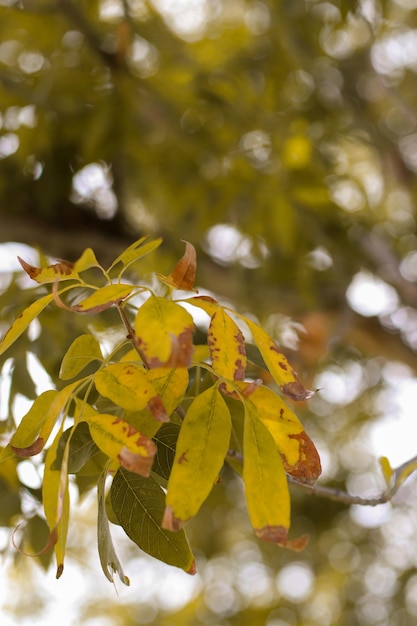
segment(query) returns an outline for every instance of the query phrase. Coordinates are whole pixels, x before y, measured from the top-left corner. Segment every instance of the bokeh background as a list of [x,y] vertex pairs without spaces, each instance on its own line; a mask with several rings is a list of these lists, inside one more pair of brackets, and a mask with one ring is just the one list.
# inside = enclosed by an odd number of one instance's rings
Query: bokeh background
[[[86,247],[92,247],[104,266],[141,235],[163,236],[163,246],[143,264],[144,276],[154,271],[168,272],[183,252],[182,238],[193,243],[198,251],[198,284],[244,313],[250,312],[277,338],[307,385],[322,390],[297,412],[321,453],[324,471],[320,483],[369,498],[385,489],[377,457],[385,455],[395,467],[416,455],[417,283],[416,207],[417,191],[417,0],[0,0],[0,331],[4,331],[35,295],[17,269],[16,254],[35,261],[37,252],[74,261]],[[66,572],[58,583],[46,555],[41,562],[23,557],[11,547],[11,532],[24,512],[30,518],[25,533],[41,546],[46,526],[28,495],[40,485],[40,466],[22,461],[17,468],[0,465],[1,624],[5,626],[52,623],[97,625],[214,626],[412,626],[417,618],[417,485],[411,476],[391,504],[363,508],[315,497],[293,487],[293,533],[311,533],[309,548],[297,555],[257,541],[249,526],[240,482],[228,471],[189,530],[200,573],[192,578],[148,559],[114,532],[132,587],[115,591],[101,575],[94,545],[94,495],[84,497],[72,519]],[[12,413],[17,420],[37,394],[56,382],[60,356],[86,322],[50,308],[1,362],[0,427],[6,433]]]

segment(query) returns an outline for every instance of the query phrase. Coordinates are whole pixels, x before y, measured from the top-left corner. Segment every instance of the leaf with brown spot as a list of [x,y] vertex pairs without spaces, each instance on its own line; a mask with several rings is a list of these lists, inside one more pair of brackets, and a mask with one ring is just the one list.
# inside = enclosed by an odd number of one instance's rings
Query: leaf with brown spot
[[174,461],[167,487],[166,509],[162,524],[165,529],[177,530],[196,514],[212,489],[217,480],[229,447],[231,431],[231,419],[229,410],[222,396],[219,392],[217,386],[212,386],[196,397],[191,404],[185,416],[177,441]]
[[49,266],[41,268],[31,265],[18,256],[19,262],[23,269],[29,277],[39,284],[53,283],[57,280],[75,280],[79,279],[79,274],[74,268],[74,264],[63,260]]
[[108,398],[117,405],[129,411],[139,411],[148,408],[157,421],[168,421],[169,417],[167,414],[162,401],[146,372],[141,366],[134,363],[121,362],[108,365],[97,372],[95,376],[95,384],[97,389],[101,395]]
[[191,315],[177,303],[152,295],[139,309],[135,321],[135,342],[137,347],[149,368],[162,367],[172,368],[177,367],[189,367],[192,361],[193,351],[192,337],[194,330],[194,323]]
[[232,381],[244,381],[247,361],[244,339],[243,335],[234,320],[220,307],[214,314],[211,319],[208,331],[208,344],[213,368],[218,375]]
[[128,470],[143,476],[149,476],[157,448],[154,442],[142,434],[125,420],[108,414],[92,414],[85,418],[90,428],[91,436],[98,448],[111,459],[119,461],[121,465]]
[[[258,386],[245,401],[248,406],[252,406],[253,412],[269,431],[281,456],[285,471],[299,482],[310,486],[314,485],[321,473],[320,457],[313,443],[305,431],[303,426],[297,417],[279,396],[270,389],[264,386]],[[251,383],[241,383],[242,395],[245,395],[245,390]]]
[[312,397],[315,392],[305,388],[300,381],[297,374],[279,348],[275,341],[260,327],[249,319],[244,318],[249,327],[255,342],[262,356],[269,371],[281,390],[285,395],[293,400],[306,400]]

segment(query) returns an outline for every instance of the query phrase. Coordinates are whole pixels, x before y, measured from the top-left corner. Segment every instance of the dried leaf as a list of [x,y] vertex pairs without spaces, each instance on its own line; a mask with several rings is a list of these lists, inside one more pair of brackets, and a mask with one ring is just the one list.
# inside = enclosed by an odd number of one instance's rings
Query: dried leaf
[[196,272],[196,252],[194,247],[191,243],[184,241],[186,248],[184,255],[178,262],[167,278],[161,274],[157,274],[158,278],[172,288],[184,290],[193,290]]

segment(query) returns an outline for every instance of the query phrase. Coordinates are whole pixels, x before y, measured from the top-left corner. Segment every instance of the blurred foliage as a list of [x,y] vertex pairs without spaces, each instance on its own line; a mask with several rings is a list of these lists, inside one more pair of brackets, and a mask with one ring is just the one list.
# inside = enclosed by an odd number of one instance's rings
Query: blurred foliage
[[[300,333],[299,349],[289,356],[308,386],[326,387],[304,410],[303,423],[322,453],[325,483],[370,495],[383,489],[383,480],[369,442],[374,424],[401,412],[395,392],[412,384],[417,362],[417,259],[416,213],[417,93],[415,89],[417,16],[415,0],[280,0],[197,0],[186,2],[127,0],[0,0],[0,237],[2,242],[15,241],[41,246],[45,253],[73,260],[90,245],[104,264],[141,234],[163,235],[166,257],[157,269],[165,273],[181,251],[180,238],[202,247],[197,282],[260,318],[290,351]],[[112,624],[264,624],[268,626],[385,624],[411,626],[417,614],[417,528],[414,484],[411,479],[396,497],[397,507],[383,506],[360,516],[356,508],[294,492],[293,532],[310,532],[313,538],[306,552],[296,557],[260,546],[250,535],[236,480],[227,475],[194,527],[193,543],[201,546],[200,570],[202,582],[185,606],[165,601],[156,588],[129,600],[112,603],[104,596],[86,608],[82,623],[105,614]],[[26,350],[35,354],[53,380],[57,379],[58,358],[85,322],[63,312],[59,326],[52,309],[42,312],[43,330],[21,339],[1,372],[12,374],[11,399],[18,393],[33,400],[40,384],[27,372]],[[1,331],[33,298],[20,277],[1,274]],[[0,516],[14,519],[19,513],[9,472],[0,482],[9,506]],[[368,282],[354,311],[346,292],[358,275]],[[390,306],[378,308],[372,285],[390,288]],[[87,543],[77,534],[72,543],[74,558],[83,559]],[[105,338],[114,321],[109,317],[92,321]],[[5,429],[12,400],[1,415],[0,429]],[[242,552],[231,549],[239,538]]]

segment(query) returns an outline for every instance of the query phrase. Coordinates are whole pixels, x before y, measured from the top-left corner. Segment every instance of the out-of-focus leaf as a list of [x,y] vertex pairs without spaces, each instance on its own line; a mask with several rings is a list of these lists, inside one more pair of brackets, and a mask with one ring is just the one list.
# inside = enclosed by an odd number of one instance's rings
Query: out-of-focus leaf
[[277,451],[272,436],[261,421],[257,412],[249,401],[245,406],[244,451],[243,477],[248,511],[252,526],[259,538],[296,550],[304,549],[308,539],[304,536],[292,541],[288,541],[288,530],[290,526],[290,499],[287,482],[282,461]]
[[96,267],[102,269],[98,262],[94,252],[91,248],[87,248],[82,254],[80,258],[74,263],[74,271],[79,273],[91,268]]
[[154,418],[158,421],[168,421],[169,417],[167,414],[162,401],[155,388],[148,378],[146,373],[142,367],[133,363],[122,363],[109,364],[108,366],[98,371],[95,377],[95,382],[97,389],[101,395],[108,398],[117,405],[130,411],[139,411],[146,408],[151,412]]
[[57,565],[57,570],[56,577],[59,578],[63,572],[69,517],[69,497],[67,467],[68,453],[68,445],[63,456],[61,468],[54,470],[57,450],[58,445],[62,432],[59,431],[46,455],[42,488],[42,499],[46,518],[50,531],[50,536],[47,544],[44,549],[45,552],[54,545]]
[[157,238],[146,243],[145,242],[149,237],[143,237],[132,244],[117,257],[110,266],[107,271],[110,273],[120,262],[123,267],[119,275],[132,264],[139,260],[159,247],[162,242],[162,238]]
[[223,398],[219,392],[217,386],[212,386],[194,399],[187,412],[178,437],[174,462],[168,483],[166,506],[163,522],[164,527],[171,530],[178,530],[192,517],[196,515],[200,507],[207,497],[216,481],[223,464],[230,443],[231,427],[231,419],[229,410]]
[[87,365],[96,360],[101,361],[104,359],[103,358],[100,346],[97,340],[91,335],[84,334],[76,338],[70,346],[65,354],[61,364],[59,375],[62,380],[67,380],[72,378],[79,374]]
[[97,486],[98,505],[97,528],[97,539],[100,562],[104,573],[107,579],[113,583],[114,579],[113,573],[118,573],[120,579],[125,585],[129,586],[130,582],[128,577],[124,574],[123,569],[115,551],[110,533],[109,523],[107,515],[105,500],[105,482],[108,470],[104,470],[100,476]]
[[194,325],[192,317],[186,310],[177,303],[153,295],[139,308],[135,321],[135,342],[149,368],[162,367],[188,367],[191,363],[193,351],[192,336],[194,329]]
[[54,298],[53,294],[49,294],[37,300],[27,307],[15,320],[0,342],[0,355],[4,353],[29,326],[29,325]]
[[[39,440],[39,434],[46,420],[54,413],[57,417],[62,408],[54,403],[59,395],[59,392],[55,390],[49,390],[44,392],[37,397],[29,410],[23,417],[10,442],[13,449],[19,456],[31,456],[40,452],[43,448],[46,442],[43,440]],[[55,405],[57,412],[55,414]]]
[[160,527],[165,504],[165,493],[152,477],[145,478],[119,468],[114,478],[111,488],[111,502],[113,511],[127,534],[138,547],[152,556],[168,564],[178,567],[191,574],[196,572],[195,561],[184,532],[173,533]]

